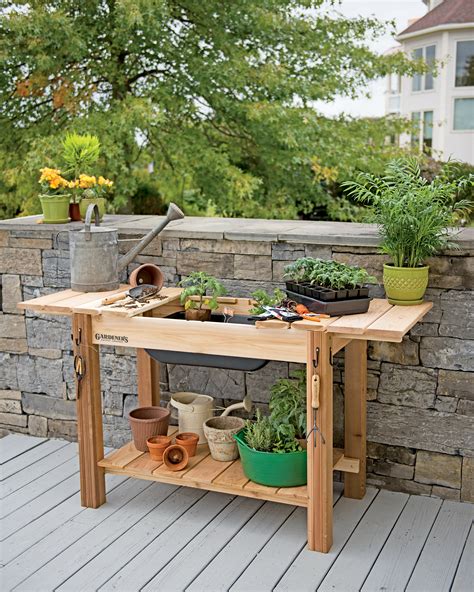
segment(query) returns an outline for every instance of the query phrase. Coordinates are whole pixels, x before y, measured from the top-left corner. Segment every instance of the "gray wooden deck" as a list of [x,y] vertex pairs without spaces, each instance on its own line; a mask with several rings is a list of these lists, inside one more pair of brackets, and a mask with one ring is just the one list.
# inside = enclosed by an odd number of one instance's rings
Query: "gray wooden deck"
[[126,592],[138,590],[169,592],[184,590],[210,592],[221,590],[262,592],[269,591],[388,591],[433,592],[445,590],[471,592],[474,588],[474,505],[370,489],[362,502],[340,497],[340,489],[335,486],[334,547],[328,555],[311,553],[305,550],[305,509],[109,475],[107,479],[108,503],[96,510],[81,508],[79,501],[79,481],[76,445],[63,441],[12,435],[0,440],[1,483],[1,590],[56,591],[116,590]]

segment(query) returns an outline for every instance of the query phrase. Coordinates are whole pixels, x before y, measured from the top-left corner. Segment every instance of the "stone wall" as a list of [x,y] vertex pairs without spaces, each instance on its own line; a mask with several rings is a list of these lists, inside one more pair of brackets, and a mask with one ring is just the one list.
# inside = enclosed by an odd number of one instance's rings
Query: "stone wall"
[[[473,270],[474,230],[469,228],[459,235],[460,249],[431,260],[430,286],[426,296],[435,303],[432,310],[401,344],[369,343],[368,436],[368,482],[390,489],[474,502],[474,381]],[[63,227],[37,225],[35,218],[0,222],[0,271],[2,275],[2,313],[0,319],[0,433],[19,432],[40,436],[76,438],[76,429],[69,318],[18,311],[16,302],[69,287],[69,262],[68,239]],[[153,241],[128,271],[143,261],[157,263],[165,273],[167,284],[174,284],[182,276],[196,269],[209,272],[221,279],[233,296],[248,296],[254,289],[281,286],[283,267],[300,256],[318,256],[364,266],[380,280],[384,257],[377,253],[377,231],[368,225],[283,221],[199,219],[186,219],[167,231],[162,239]],[[222,405],[241,399],[247,392],[259,406],[268,402],[269,388],[277,377],[287,376],[297,365],[272,362],[256,373],[173,366],[162,367],[162,399],[167,400],[171,391],[188,390],[210,394]],[[126,413],[137,404],[134,349],[103,347],[101,355],[105,442],[116,447],[130,438]],[[106,218],[106,224],[118,226],[124,238],[139,236],[158,221],[155,217],[115,217]],[[342,443],[343,357],[338,354],[335,367],[335,410],[336,442]],[[374,295],[383,295],[383,289],[376,285]],[[123,252],[131,243],[124,243]]]

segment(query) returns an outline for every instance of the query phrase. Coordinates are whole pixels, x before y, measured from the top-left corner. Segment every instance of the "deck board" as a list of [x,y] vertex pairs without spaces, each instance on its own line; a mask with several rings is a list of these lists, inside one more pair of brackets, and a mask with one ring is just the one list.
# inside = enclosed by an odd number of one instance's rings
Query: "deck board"
[[[235,592],[302,592],[318,590],[371,591],[420,590],[466,592],[473,582],[474,505],[377,490],[370,487],[362,501],[341,497],[342,485],[335,483],[334,544],[329,554],[312,553],[306,550],[306,510],[301,507],[242,497],[138,479],[128,479],[126,475],[106,475],[108,502],[96,510],[81,507],[78,491],[78,473],[54,484],[61,476],[60,468],[68,462],[70,443],[33,440],[31,448],[26,442],[21,446],[28,454],[13,455],[3,466],[8,474],[3,483],[10,504],[18,493],[18,503],[28,501],[2,519],[8,528],[2,535],[7,537],[1,544],[2,589],[49,592],[55,589],[87,592],[116,590],[129,592],[165,590],[169,592],[231,590]],[[247,484],[238,463],[231,463],[214,479],[242,488]],[[156,469],[143,454],[130,461],[135,469],[148,473]],[[302,496],[300,488],[289,488],[286,498]],[[52,477],[50,489],[45,490],[48,475]],[[15,438],[8,436],[8,449]],[[209,471],[214,472],[213,464],[208,462]]]

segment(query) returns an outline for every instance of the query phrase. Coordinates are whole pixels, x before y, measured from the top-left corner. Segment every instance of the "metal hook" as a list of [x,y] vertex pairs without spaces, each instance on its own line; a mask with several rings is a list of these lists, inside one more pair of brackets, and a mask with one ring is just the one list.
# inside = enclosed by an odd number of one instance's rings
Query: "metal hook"
[[77,347],[78,346],[81,344],[82,333],[82,329],[80,327],[78,330],[78,335],[75,339],[75,343]]
[[320,348],[318,347],[316,347],[315,352],[315,357],[313,360],[313,367],[316,368],[318,367],[319,363],[319,358]]
[[332,347],[330,347],[329,350],[329,362],[332,367],[333,365],[333,358]]

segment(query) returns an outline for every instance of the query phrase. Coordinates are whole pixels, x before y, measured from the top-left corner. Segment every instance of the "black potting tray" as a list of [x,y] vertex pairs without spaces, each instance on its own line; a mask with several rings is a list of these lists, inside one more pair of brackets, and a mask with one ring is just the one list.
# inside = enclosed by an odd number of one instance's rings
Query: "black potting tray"
[[288,298],[298,303],[304,304],[311,312],[327,314],[333,316],[356,314],[364,313],[368,310],[371,299],[370,297],[360,298],[347,298],[343,300],[324,301],[302,295],[291,291],[287,289],[286,291]]
[[[171,364],[177,364],[195,366],[211,367],[223,369],[250,371],[256,371],[268,364],[268,360],[238,357],[207,354],[201,354],[185,352],[163,350],[147,349],[147,353],[154,359],[160,362]],[[251,325],[255,324],[255,320],[243,315],[235,315],[232,317],[226,317],[220,314],[212,314],[210,322]],[[177,312],[165,318],[185,320],[185,312]],[[200,322],[198,321],[187,321],[190,322]]]
[[329,302],[353,299],[361,299],[369,297],[369,288],[358,286],[352,289],[348,289],[334,290],[320,286],[314,285],[309,282],[295,283],[297,282],[286,282],[286,290],[318,301]]

